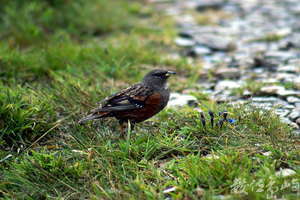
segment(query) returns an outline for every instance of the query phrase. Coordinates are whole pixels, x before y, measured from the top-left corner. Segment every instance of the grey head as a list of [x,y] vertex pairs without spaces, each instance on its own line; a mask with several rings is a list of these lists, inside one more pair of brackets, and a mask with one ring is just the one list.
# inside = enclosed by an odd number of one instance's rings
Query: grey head
[[155,69],[157,70],[153,70],[146,74],[142,82],[146,84],[146,85],[151,87],[155,89],[162,89],[166,87],[166,85],[168,78],[172,75],[176,74],[176,72],[165,70],[159,69]]

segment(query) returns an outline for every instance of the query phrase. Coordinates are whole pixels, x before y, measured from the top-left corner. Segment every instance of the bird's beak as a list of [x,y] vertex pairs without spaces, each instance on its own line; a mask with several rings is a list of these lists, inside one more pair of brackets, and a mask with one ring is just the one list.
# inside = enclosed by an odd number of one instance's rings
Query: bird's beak
[[177,73],[173,71],[167,71],[166,76],[168,77],[172,75],[175,75]]

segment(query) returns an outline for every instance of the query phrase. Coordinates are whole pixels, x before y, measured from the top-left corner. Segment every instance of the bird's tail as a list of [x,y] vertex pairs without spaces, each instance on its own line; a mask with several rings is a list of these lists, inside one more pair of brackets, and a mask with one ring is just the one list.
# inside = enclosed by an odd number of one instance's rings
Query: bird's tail
[[93,113],[89,115],[87,115],[87,116],[83,118],[78,121],[79,124],[82,124],[87,121],[101,118],[106,117],[107,113],[107,112],[103,113]]

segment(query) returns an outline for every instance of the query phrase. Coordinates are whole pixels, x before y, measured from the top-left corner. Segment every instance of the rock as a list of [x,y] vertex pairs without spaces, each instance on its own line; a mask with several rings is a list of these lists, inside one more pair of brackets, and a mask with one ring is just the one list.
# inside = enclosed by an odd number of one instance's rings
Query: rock
[[182,31],[178,33],[178,36],[181,38],[189,39],[193,39],[193,33],[188,31]]
[[177,37],[175,40],[175,42],[178,46],[185,47],[190,47],[194,45],[195,45],[195,41],[191,39],[181,37]]
[[205,190],[203,188],[199,187],[197,187],[195,191],[196,191],[197,197],[201,197],[205,194]]
[[278,81],[287,82],[296,82],[294,81],[298,78],[297,75],[288,73],[277,73],[275,76],[275,77]]
[[232,79],[239,78],[241,74],[240,69],[234,68],[220,68],[215,71],[215,75],[221,78],[228,79]]
[[295,96],[291,96],[287,97],[287,102],[292,103],[300,103],[300,98],[294,97]]
[[294,33],[292,37],[291,37],[287,40],[285,48],[287,49],[296,48],[300,48],[300,38],[299,40],[300,34],[298,33]]
[[260,89],[261,92],[267,94],[276,94],[280,91],[285,90],[286,89],[282,86],[273,85],[271,86],[265,86]]
[[273,58],[277,59],[281,61],[288,61],[290,59],[295,58],[295,56],[292,52],[286,51],[268,51],[265,55],[266,58]]
[[292,133],[293,135],[299,137],[300,135],[300,130],[293,130]]
[[300,96],[300,91],[291,90],[287,90],[282,86],[273,85],[271,86],[266,86],[262,87],[260,91],[263,93],[267,94],[276,95],[274,94],[281,96],[286,96],[295,95]]
[[296,122],[300,127],[300,119],[299,117],[296,121]]
[[175,186],[173,186],[168,188],[164,190],[163,191],[164,195],[165,194],[176,191],[177,189],[177,187]]
[[197,43],[205,46],[215,51],[231,51],[235,49],[236,47],[236,46],[233,42],[233,41],[225,37],[223,37],[216,35],[207,34],[205,35],[200,35],[195,37],[195,39],[197,42]]
[[276,106],[280,106],[285,109],[289,109],[290,110],[295,108],[295,106],[290,104],[288,104],[281,102],[279,102],[274,105]]
[[254,97],[253,96],[252,101],[257,102],[279,102],[280,100],[280,99],[273,97]]
[[277,94],[280,96],[289,96],[293,95],[300,96],[300,91],[290,90],[284,90],[286,89],[277,91]]
[[272,103],[264,102],[265,103],[259,102],[261,103],[254,102],[253,101],[250,105],[257,108],[261,109],[270,110],[272,109],[273,105]]
[[192,48],[190,53],[196,55],[194,56],[201,55],[206,55],[211,54],[212,51],[208,48],[204,46],[198,45],[196,45],[196,46]]
[[294,170],[286,168],[287,169],[281,169],[275,173],[276,176],[287,177],[287,176],[291,176],[297,173],[294,171]]
[[278,80],[275,78],[270,78],[266,79],[263,79],[262,82],[263,83],[271,84],[278,83]]
[[219,10],[220,9],[225,5],[223,0],[202,0],[201,2],[200,0],[196,8],[197,11],[203,11],[209,9]]
[[196,97],[190,95],[175,93],[171,93],[169,102],[168,103],[167,107],[181,107],[187,105],[192,106],[194,107],[198,105],[198,101],[197,101]]
[[299,67],[294,66],[290,65],[285,65],[287,66],[282,66],[278,67],[277,71],[280,72],[295,73],[299,72]]
[[289,110],[283,109],[276,109],[275,111],[275,115],[276,114],[282,117],[288,116],[287,115],[291,112]]
[[243,97],[245,98],[249,98],[253,95],[252,94],[249,90],[244,90],[242,94]]
[[295,129],[299,129],[299,126],[295,123],[291,121],[287,118],[283,117],[280,118],[281,122],[282,122],[289,125],[290,126]]
[[252,68],[263,68],[271,70],[275,70],[279,63],[274,61],[275,60],[266,59],[265,57],[261,56],[258,56],[254,57],[252,65],[249,66]]
[[217,159],[221,158],[218,156],[213,154],[209,154],[205,156],[204,159],[209,159],[210,160]]
[[225,95],[224,94],[220,94],[216,96],[214,96],[214,100],[218,103],[223,103],[227,102],[227,103],[235,101],[239,99],[238,97]]
[[173,15],[175,19],[181,23],[181,24],[185,24],[187,26],[183,28],[187,28],[189,26],[194,26],[196,23],[195,19],[192,15],[188,14],[184,14],[184,15],[182,14],[179,16],[175,14],[176,15]]
[[273,153],[269,151],[267,152],[262,153],[262,155],[267,156],[269,156]]
[[295,109],[289,114],[289,118],[294,121],[298,118],[300,118],[300,110],[299,109]]
[[217,91],[222,91],[228,89],[232,89],[241,87],[241,85],[238,81],[226,80],[222,80],[224,81],[219,81],[216,85],[214,89]]

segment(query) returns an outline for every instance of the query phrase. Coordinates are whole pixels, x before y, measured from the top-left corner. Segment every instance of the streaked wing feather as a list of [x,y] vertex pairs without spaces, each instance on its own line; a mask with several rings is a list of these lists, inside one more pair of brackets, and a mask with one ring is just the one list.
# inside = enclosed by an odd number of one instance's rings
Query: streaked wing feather
[[101,112],[122,111],[126,110],[130,110],[138,108],[142,108],[147,97],[153,93],[153,90],[146,86],[140,83],[134,85],[119,92],[113,95],[108,97],[102,101],[100,102],[101,106],[91,111],[92,113]]

